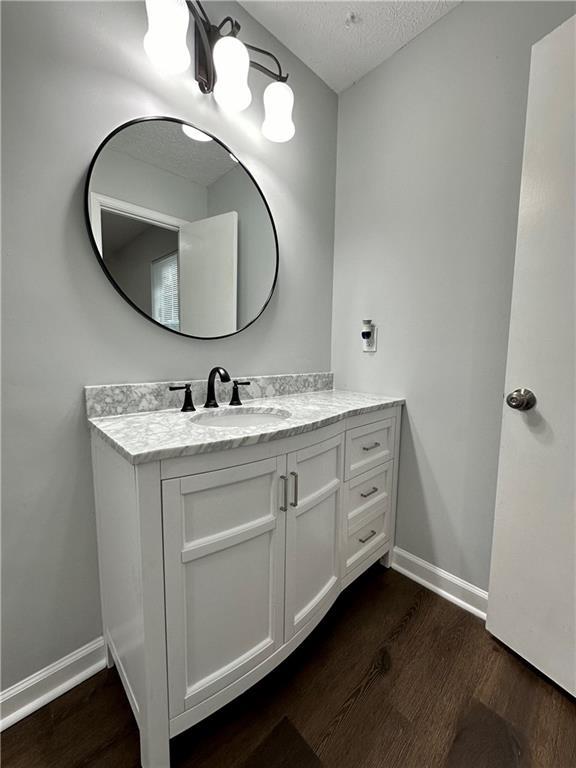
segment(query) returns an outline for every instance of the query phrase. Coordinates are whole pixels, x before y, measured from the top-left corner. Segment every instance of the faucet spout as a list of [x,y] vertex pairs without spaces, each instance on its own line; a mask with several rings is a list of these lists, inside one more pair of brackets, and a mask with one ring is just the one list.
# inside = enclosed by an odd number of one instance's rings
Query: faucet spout
[[230,382],[231,380],[230,376],[226,369],[220,366],[216,366],[210,371],[208,379],[207,390],[207,398],[204,407],[207,408],[214,408],[219,407],[215,394],[215,380],[217,375],[222,382]]

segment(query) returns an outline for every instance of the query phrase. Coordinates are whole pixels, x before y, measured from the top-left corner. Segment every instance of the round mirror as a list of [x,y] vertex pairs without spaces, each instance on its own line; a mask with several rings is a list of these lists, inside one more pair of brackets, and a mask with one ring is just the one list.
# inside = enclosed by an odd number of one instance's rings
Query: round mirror
[[197,338],[219,338],[237,333],[256,320],[268,304],[276,283],[278,268],[278,250],[276,230],[267,202],[251,174],[218,139],[176,119],[155,117],[131,121],[114,130],[99,147],[91,163],[86,184],[86,215],[91,241],[103,270],[121,295],[140,312],[154,322],[174,332]]

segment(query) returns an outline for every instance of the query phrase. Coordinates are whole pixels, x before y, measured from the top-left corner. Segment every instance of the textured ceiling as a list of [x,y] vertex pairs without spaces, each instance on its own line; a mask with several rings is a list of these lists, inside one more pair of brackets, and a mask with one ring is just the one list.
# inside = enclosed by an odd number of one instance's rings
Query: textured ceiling
[[180,124],[167,121],[152,120],[135,124],[117,134],[108,145],[111,149],[123,152],[133,158],[163,169],[206,187],[210,185],[237,165],[217,142],[200,142],[192,140],[183,134]]
[[[387,2],[332,0],[239,0],[240,4],[331,87],[337,94],[347,88],[460,3],[443,0],[430,0],[426,2]],[[350,20],[350,13],[355,16],[356,22]]]

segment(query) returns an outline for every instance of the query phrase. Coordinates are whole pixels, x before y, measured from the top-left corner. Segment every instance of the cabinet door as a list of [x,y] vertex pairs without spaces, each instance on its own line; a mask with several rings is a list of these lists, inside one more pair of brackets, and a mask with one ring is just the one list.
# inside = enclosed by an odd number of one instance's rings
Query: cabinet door
[[285,465],[285,456],[188,477],[164,481],[163,488],[166,606],[170,717],[174,717],[232,682],[260,663],[280,646],[283,641],[285,517],[279,508],[279,480]]
[[286,601],[285,640],[289,639],[300,631],[317,613],[326,611],[338,595],[340,586],[341,498],[341,488],[343,468],[343,434],[326,441],[289,454],[288,461],[289,501],[287,513],[286,538]]

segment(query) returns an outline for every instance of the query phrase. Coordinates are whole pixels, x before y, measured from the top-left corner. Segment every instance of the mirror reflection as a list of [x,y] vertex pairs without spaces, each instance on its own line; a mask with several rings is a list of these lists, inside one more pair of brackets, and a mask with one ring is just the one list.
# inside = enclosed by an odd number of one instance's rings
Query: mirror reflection
[[137,121],[122,127],[103,144],[93,161],[87,187],[87,212],[92,236],[100,261],[117,288],[144,314],[170,330],[196,337],[211,338],[233,334],[250,324],[264,309],[274,288],[277,272],[277,245],[274,225],[265,199],[252,177],[223,144],[181,122],[166,118]]

